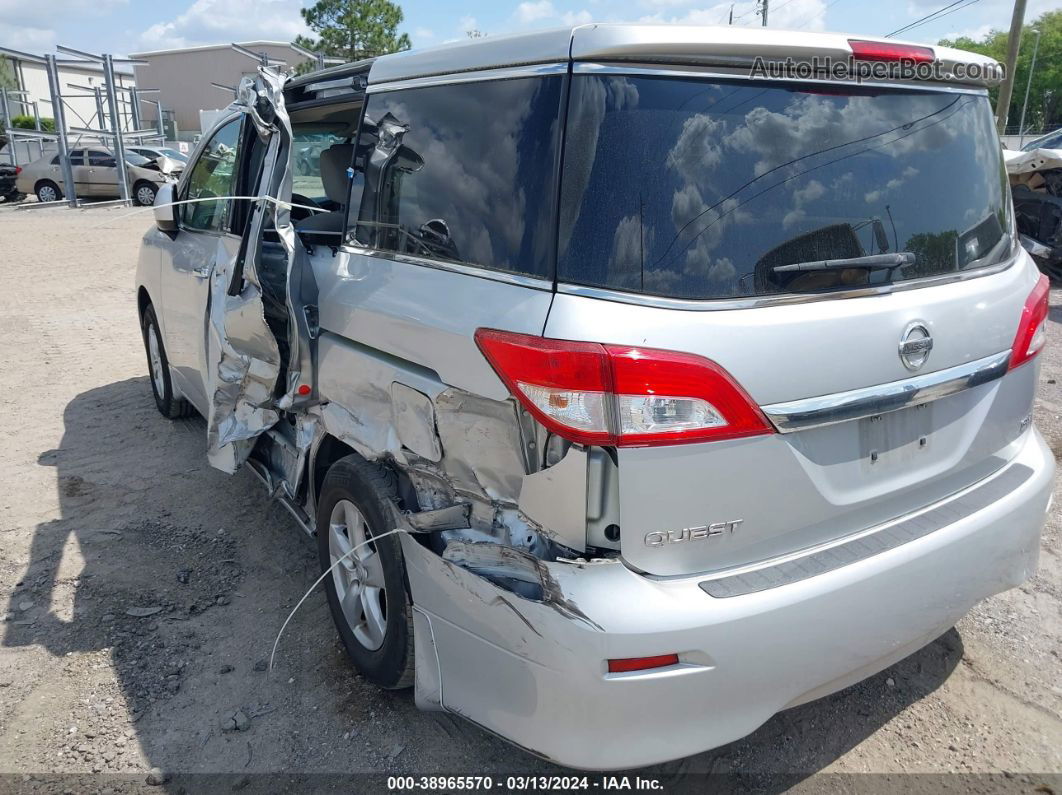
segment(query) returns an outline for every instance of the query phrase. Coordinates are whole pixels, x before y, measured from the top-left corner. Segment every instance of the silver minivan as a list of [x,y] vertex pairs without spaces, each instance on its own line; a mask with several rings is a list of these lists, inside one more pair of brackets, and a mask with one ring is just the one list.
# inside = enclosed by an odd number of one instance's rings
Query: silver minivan
[[980,599],[1022,583],[1035,570],[1055,461],[1030,419],[1049,313],[1047,284],[1016,240],[1011,202],[986,86],[998,77],[995,62],[956,50],[779,30],[631,25],[587,25],[391,55],[294,78],[265,69],[241,84],[236,102],[199,144],[177,187],[161,189],[139,262],[137,292],[154,397],[164,416],[204,415],[210,463],[228,472],[250,468],[317,544],[330,609],[349,656],[362,675],[384,688],[413,687],[419,707],[454,712],[541,756],[578,768],[621,769],[682,757],[746,736],[780,710],[839,690],[902,659],[950,628]]

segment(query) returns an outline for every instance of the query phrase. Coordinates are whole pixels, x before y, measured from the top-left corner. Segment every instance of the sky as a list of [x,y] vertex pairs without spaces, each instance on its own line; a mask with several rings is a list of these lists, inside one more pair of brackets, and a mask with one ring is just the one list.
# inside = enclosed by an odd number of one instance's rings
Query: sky
[[[96,52],[119,54],[196,45],[260,39],[289,40],[306,31],[298,11],[310,0],[0,0],[0,46],[42,54],[58,44]],[[643,21],[724,24],[733,5],[736,25],[759,25],[754,0],[715,2],[698,0],[433,0],[405,0],[400,3],[406,17],[400,29],[409,34],[415,47],[426,47],[464,38],[469,29],[492,35],[595,21]],[[883,36],[949,4],[950,0],[770,0],[770,27]],[[962,35],[979,38],[992,29],[1009,29],[1012,0],[976,0],[967,7],[958,5],[954,11],[899,38],[930,42]],[[1027,23],[1045,11],[1062,8],[1062,0],[1028,0]]]

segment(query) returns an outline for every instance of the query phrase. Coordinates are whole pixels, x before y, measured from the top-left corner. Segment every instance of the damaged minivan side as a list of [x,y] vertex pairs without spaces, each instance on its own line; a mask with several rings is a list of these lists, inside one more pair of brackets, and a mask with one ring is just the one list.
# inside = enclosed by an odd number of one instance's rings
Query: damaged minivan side
[[929,50],[945,76],[933,81],[768,80],[749,76],[756,55],[810,62],[880,52],[840,35],[667,26],[587,25],[401,53],[292,78],[262,67],[199,145],[177,186],[162,190],[138,262],[138,302],[155,402],[165,416],[204,415],[209,462],[228,473],[249,468],[316,542],[329,606],[347,653],[363,676],[385,688],[413,687],[418,707],[452,711],[539,755],[577,768],[622,769],[686,756],[745,736],[780,710],[838,690],[890,665],[945,632],[979,600],[1020,583],[1034,572],[1055,463],[1030,418],[1047,322],[1047,285],[1021,247],[985,85],[957,80],[983,57],[944,48]]

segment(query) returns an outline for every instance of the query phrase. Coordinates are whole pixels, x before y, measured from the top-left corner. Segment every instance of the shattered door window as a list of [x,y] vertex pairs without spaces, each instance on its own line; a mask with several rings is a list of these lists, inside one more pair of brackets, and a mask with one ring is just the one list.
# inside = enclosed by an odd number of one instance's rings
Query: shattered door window
[[[195,163],[182,199],[206,199],[232,196],[234,192],[242,118],[236,118],[225,125],[215,133]],[[226,229],[232,201],[225,199],[217,201],[200,201],[182,206],[182,221],[185,226],[204,231],[222,231]]]

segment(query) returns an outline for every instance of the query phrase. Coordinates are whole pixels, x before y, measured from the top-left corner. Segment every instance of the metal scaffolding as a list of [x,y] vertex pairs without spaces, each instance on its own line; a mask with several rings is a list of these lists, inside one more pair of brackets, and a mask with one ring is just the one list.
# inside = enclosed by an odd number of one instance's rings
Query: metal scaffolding
[[[38,104],[22,99],[28,92],[5,89],[0,92],[0,109],[4,117],[4,131],[9,141],[9,155],[13,164],[18,165],[17,142],[28,140],[36,141],[43,157],[45,142],[55,142],[64,185],[63,192],[68,205],[75,208],[79,205],[70,154],[71,147],[79,147],[84,139],[103,143],[114,153],[116,164],[126,164],[126,141],[139,143],[164,139],[161,103],[142,95],[158,93],[158,89],[145,89],[119,85],[114,64],[141,65],[143,61],[115,57],[109,54],[96,54],[58,45],[56,50],[75,59],[60,61],[55,54],[38,55],[0,47],[0,53],[25,62],[42,65],[48,77],[51,111],[55,124],[55,132],[49,132],[42,129]],[[96,113],[82,127],[67,124],[68,100],[80,95],[63,94],[60,71],[62,65],[99,64],[102,74],[104,86],[89,86],[67,83],[65,88],[88,92],[95,97]],[[36,124],[35,131],[13,127],[11,107],[14,103],[32,109]],[[158,121],[156,129],[140,129],[140,102],[147,102],[158,107]],[[118,179],[120,203],[128,204],[131,200],[129,179]],[[124,173],[124,167],[120,166],[119,173]]]
[[[70,208],[79,206],[70,153],[71,149],[81,147],[84,139],[102,142],[112,150],[117,164],[125,164],[126,141],[138,143],[165,139],[163,105],[158,99],[151,99],[144,95],[158,94],[159,90],[119,85],[114,64],[147,65],[144,61],[116,57],[110,54],[96,54],[64,46],[56,46],[57,52],[74,58],[61,60],[54,54],[38,55],[1,47],[0,54],[44,67],[48,77],[51,111],[55,124],[54,133],[42,129],[40,110],[35,102],[27,100],[27,91],[0,89],[0,109],[4,122],[3,131],[9,140],[8,155],[14,165],[19,165],[17,144],[21,141],[35,141],[43,158],[46,143],[55,142],[62,174],[64,196]],[[63,65],[98,64],[104,81],[102,86],[68,83],[62,86],[60,70]],[[82,126],[67,124],[68,99],[90,96],[95,100],[95,112],[88,121],[72,110]],[[232,42],[232,49],[256,61],[265,68],[286,66],[286,62],[263,52],[257,52]],[[294,50],[313,60],[317,72],[342,61],[296,45],[291,45]],[[35,130],[13,127],[11,108],[16,105],[33,112]],[[141,129],[140,102],[154,105],[156,109],[156,129]],[[120,202],[128,204],[131,200],[128,179],[118,179]],[[213,83],[216,87],[235,93],[236,87]],[[63,88],[85,93],[63,95]]]

